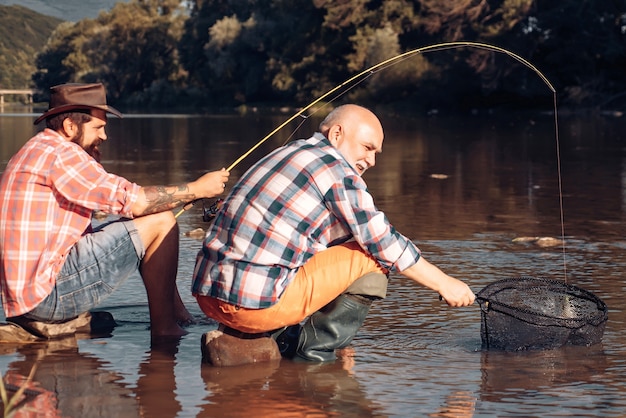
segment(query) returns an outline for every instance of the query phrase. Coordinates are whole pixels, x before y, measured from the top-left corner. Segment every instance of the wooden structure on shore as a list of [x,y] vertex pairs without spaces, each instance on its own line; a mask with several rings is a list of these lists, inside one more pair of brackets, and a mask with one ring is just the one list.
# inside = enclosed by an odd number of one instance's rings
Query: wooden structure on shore
[[4,97],[6,95],[26,95],[28,104],[33,104],[33,96],[36,90],[30,89],[0,89],[0,106],[3,106],[5,104]]

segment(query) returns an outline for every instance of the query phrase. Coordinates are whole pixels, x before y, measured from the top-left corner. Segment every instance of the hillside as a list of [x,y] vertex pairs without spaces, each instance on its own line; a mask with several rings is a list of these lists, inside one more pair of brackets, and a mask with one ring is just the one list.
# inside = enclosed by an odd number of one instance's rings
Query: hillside
[[31,84],[31,75],[35,70],[35,56],[44,46],[49,36],[62,20],[56,18],[42,15],[24,7],[15,5],[11,6],[0,6],[0,88],[28,88]]
[[55,0],[54,2],[47,0],[0,0],[0,6],[20,5],[43,15],[49,16],[68,21],[76,22],[85,18],[93,18],[97,17],[100,11],[110,11],[114,5],[119,0]]

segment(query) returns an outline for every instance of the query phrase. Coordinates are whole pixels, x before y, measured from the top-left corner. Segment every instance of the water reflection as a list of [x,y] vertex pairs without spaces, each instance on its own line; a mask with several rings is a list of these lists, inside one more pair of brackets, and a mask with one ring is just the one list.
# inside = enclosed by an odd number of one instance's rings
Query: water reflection
[[590,347],[573,347],[569,346],[552,350],[516,353],[494,352],[483,352],[481,356],[482,377],[481,390],[481,402],[490,405],[508,405],[500,409],[516,410],[523,414],[527,411],[542,411],[543,416],[563,413],[565,408],[576,416],[598,416],[599,410],[601,416],[621,416],[626,407],[626,400],[623,396],[624,385],[612,369],[612,361],[605,352],[601,343]]
[[471,392],[463,391],[459,391],[451,394],[446,397],[445,404],[436,412],[428,415],[429,417],[458,418],[470,418],[474,416],[476,403],[476,397]]
[[[358,380],[351,373],[350,357],[345,358],[333,364],[308,364],[285,361],[279,362],[272,362],[228,368],[217,368],[202,366],[202,376],[207,386],[207,395],[202,410],[203,416],[219,416],[226,410],[231,417],[248,417],[252,410],[255,417],[327,416],[348,416],[363,417],[376,416],[379,412],[375,404],[361,388]],[[232,396],[239,393],[242,397]]]
[[151,417],[164,416],[175,417],[183,408],[176,398],[177,386],[175,372],[176,356],[180,342],[179,338],[153,343],[147,354],[146,359],[141,362],[139,369],[139,377],[137,383],[136,395],[139,405],[139,416],[146,416]]
[[17,388],[24,384],[32,369],[36,369],[31,383],[26,386],[32,395],[27,394],[25,401],[19,410],[19,414],[29,411],[34,414],[42,413],[50,417],[72,416],[93,417],[116,416],[136,416],[137,406],[132,390],[118,382],[121,378],[118,374],[105,370],[103,362],[96,358],[79,352],[76,338],[69,338],[61,340],[18,346],[2,345],[5,355],[14,350],[21,358],[11,363],[4,377],[5,381]]
[[601,343],[589,347],[573,346],[567,346],[552,350],[546,350],[519,352],[481,351],[481,370],[482,374],[481,391],[481,399],[491,401],[500,401],[504,398],[510,396],[513,391],[536,390],[544,390],[548,388],[554,388],[569,382],[587,383],[591,384],[599,383],[598,378],[606,372],[609,363]]

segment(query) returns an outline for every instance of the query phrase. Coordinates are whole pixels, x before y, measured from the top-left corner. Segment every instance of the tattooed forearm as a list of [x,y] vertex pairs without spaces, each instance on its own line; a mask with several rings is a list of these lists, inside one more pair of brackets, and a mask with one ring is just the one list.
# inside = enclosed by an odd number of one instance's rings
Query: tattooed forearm
[[190,193],[187,185],[164,187],[166,186],[152,186],[144,187],[144,191],[146,198],[146,207],[142,214],[145,215],[161,212],[166,210],[170,210],[180,205],[193,200],[196,198],[194,194]]

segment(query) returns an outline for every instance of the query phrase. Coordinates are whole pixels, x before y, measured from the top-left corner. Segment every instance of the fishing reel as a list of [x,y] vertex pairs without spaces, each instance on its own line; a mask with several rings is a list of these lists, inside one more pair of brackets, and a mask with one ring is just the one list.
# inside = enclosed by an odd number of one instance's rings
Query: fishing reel
[[204,222],[210,222],[216,217],[218,212],[221,208],[224,200],[220,198],[215,201],[207,208],[205,205],[205,201],[203,198],[203,213],[202,218]]

